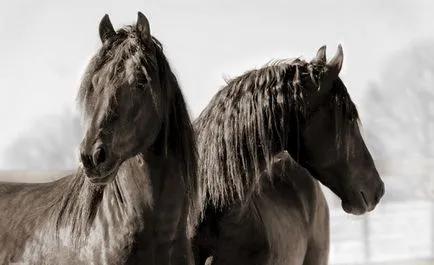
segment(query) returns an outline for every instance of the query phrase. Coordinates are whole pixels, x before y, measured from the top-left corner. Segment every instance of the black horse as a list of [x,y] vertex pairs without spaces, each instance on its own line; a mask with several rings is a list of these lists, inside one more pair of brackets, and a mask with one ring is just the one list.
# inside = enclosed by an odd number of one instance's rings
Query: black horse
[[99,30],[102,46],[91,61],[84,76],[78,95],[78,103],[82,109],[86,131],[80,147],[81,167],[74,173],[53,182],[36,184],[22,183],[0,183],[0,264],[73,264],[188,264],[192,262],[191,244],[187,237],[187,216],[196,189],[197,154],[194,132],[180,88],[163,53],[161,44],[151,34],[147,18],[139,11],[137,24],[115,31],[107,15],[100,21]]
[[[359,130],[358,113],[339,75],[343,61],[343,52],[340,44],[337,53],[328,63],[324,46],[320,48],[315,58],[310,63],[300,59],[276,61],[262,68],[250,71],[232,80],[214,96],[210,103],[194,123],[197,135],[199,156],[199,194],[202,212],[201,220],[191,218],[192,227],[196,228],[194,245],[197,264],[204,264],[206,259],[212,255],[214,265],[231,264],[309,265],[328,263],[329,243],[329,216],[328,207],[318,181],[322,182],[341,198],[343,208],[347,213],[360,214],[373,210],[384,193],[384,186]],[[273,171],[275,161],[286,149],[288,153],[283,171]]]

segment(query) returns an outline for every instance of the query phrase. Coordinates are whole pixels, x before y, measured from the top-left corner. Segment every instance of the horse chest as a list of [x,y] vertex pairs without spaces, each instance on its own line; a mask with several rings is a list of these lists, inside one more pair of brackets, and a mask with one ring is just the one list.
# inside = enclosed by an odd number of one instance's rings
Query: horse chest
[[257,201],[258,210],[262,220],[269,247],[268,264],[283,265],[294,264],[302,264],[304,259],[308,244],[310,229],[309,218],[307,214],[309,209],[305,209],[303,201],[297,195],[285,196],[278,196],[274,191],[273,195],[263,197]]
[[[71,231],[71,227],[64,227],[59,230],[58,236],[54,236],[52,232],[52,227],[45,227],[34,232],[34,235],[26,242],[23,254],[16,262],[10,264],[53,265],[87,264],[94,265],[112,265],[127,264],[131,256],[135,256],[137,251],[141,251],[143,259],[150,259],[150,251],[146,251],[134,248],[135,241],[139,236],[143,237],[143,234],[149,234],[151,230],[149,224],[144,221],[149,219],[142,216],[135,216],[125,211],[117,211],[111,207],[111,211],[99,210],[92,224],[86,232],[79,235]],[[149,244],[144,243],[145,248],[149,249]]]
[[136,234],[139,233],[139,224],[127,224],[121,228],[121,226],[111,227],[108,222],[101,222],[97,220],[94,226],[90,229],[84,242],[80,243],[74,242],[70,232],[66,229],[61,230],[58,238],[54,238],[53,236],[42,231],[36,233],[34,237],[26,243],[25,249],[19,261],[10,264],[55,265],[85,264],[98,265],[113,265],[126,264],[126,261],[131,254],[134,241]]
[[144,230],[143,225],[136,223],[127,223],[123,226],[115,226],[111,227],[105,222],[101,222],[89,236],[87,247],[83,248],[87,250],[81,251],[82,260],[93,261],[89,264],[99,265],[120,264],[125,264],[126,260],[132,251],[135,237]]
[[141,216],[135,216],[123,219],[119,214],[111,213],[113,214],[101,216],[95,223],[94,229],[89,235],[87,250],[82,254],[83,260],[92,261],[92,263],[85,263],[96,265],[129,264],[131,259],[139,260],[143,262],[151,259],[151,242],[148,242],[151,237],[151,230],[150,223],[145,221],[151,219]]

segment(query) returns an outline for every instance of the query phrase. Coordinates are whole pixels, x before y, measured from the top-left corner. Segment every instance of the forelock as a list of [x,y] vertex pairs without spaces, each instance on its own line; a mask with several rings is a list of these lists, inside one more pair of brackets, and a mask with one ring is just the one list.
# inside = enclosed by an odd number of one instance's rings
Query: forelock
[[149,72],[157,69],[157,64],[150,47],[146,47],[141,42],[135,31],[134,27],[130,26],[126,26],[118,31],[115,36],[104,44],[90,62],[84,75],[82,81],[77,98],[77,102],[81,111],[84,116],[91,110],[95,96],[101,93],[106,93],[115,95],[118,88],[125,83],[132,84],[136,82],[150,82],[152,74]]

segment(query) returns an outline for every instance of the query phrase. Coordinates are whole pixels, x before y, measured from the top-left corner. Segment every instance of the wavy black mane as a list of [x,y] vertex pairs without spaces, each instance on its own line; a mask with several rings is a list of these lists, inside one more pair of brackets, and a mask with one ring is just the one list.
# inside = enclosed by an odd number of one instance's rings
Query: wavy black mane
[[[179,257],[187,259],[189,243],[184,235],[186,231],[187,215],[196,210],[197,172],[197,151],[194,131],[181,90],[163,52],[162,46],[156,38],[145,38],[137,31],[149,21],[139,12],[136,27],[128,26],[113,33],[105,40],[104,27],[113,28],[106,14],[100,24],[100,37],[103,44],[89,63],[78,92],[77,101],[85,122],[89,122],[85,138],[92,134],[99,137],[113,126],[92,126],[92,119],[101,119],[101,123],[117,126],[153,125],[152,134],[146,140],[156,139],[153,143],[143,141],[146,135],[139,135],[140,131],[113,137],[121,137],[125,135],[130,144],[134,144],[135,157],[126,157],[118,169],[116,177],[102,185],[94,185],[84,171],[85,165],[77,165],[76,172],[62,173],[63,178],[47,183],[0,183],[0,263],[67,264],[109,263],[136,264],[152,260],[158,264]],[[138,116],[133,120],[122,119],[116,123],[117,114],[123,110],[124,105],[116,112],[106,106],[117,107],[118,94],[122,95],[122,104],[135,109],[128,109],[128,113],[135,111],[151,111],[156,114],[151,121],[146,120],[150,115]],[[108,113],[98,112],[100,108]],[[136,99],[137,93],[143,93]]]
[[151,45],[146,45],[142,43],[133,26],[127,26],[119,29],[114,37],[108,40],[92,59],[85,73],[77,98],[78,105],[86,118],[94,103],[92,95],[100,92],[93,89],[92,80],[94,73],[99,71],[103,65],[109,65],[108,70],[103,73],[98,73],[99,78],[108,84],[105,89],[112,87],[112,94],[117,90],[113,86],[132,75],[136,74],[139,78],[139,82],[149,82],[152,77],[158,74],[162,89],[157,91],[155,87],[151,87],[151,92],[162,122],[162,127],[154,145],[154,151],[158,153],[162,146],[164,150],[161,155],[170,155],[176,158],[178,171],[182,178],[188,194],[190,209],[195,209],[195,198],[197,191],[197,152],[194,133],[186,104],[177,80],[163,52],[162,44],[153,36]]
[[[295,139],[288,139],[290,134],[296,129],[309,112],[309,102],[305,101],[306,97],[313,89],[317,89],[318,84],[325,69],[324,65],[309,63],[300,59],[274,61],[259,69],[249,71],[240,76],[228,81],[226,86],[221,89],[213,98],[194,123],[198,139],[199,163],[199,194],[202,206],[209,202],[218,207],[224,206],[234,200],[241,200],[250,193],[260,188],[261,172],[270,169],[272,155],[288,147],[289,142]],[[351,115],[357,120],[357,112],[342,81],[338,79],[331,92],[329,103],[335,105],[340,105],[336,108],[344,115]]]

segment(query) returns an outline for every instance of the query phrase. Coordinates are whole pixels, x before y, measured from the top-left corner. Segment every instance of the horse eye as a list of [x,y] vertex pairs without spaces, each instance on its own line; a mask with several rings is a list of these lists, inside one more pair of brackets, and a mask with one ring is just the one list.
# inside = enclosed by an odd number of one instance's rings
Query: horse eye
[[141,82],[137,84],[137,88],[140,90],[145,90],[146,86],[145,83],[141,83]]

